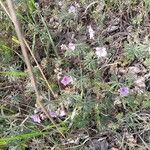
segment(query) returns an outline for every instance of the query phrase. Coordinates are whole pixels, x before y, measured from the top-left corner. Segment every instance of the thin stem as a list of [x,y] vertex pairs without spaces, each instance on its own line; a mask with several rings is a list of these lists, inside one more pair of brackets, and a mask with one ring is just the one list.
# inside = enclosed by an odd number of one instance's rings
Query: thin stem
[[57,56],[58,59],[59,57],[56,46],[55,45],[51,35],[48,28],[46,23],[44,19],[41,14],[39,14],[45,27],[47,31],[48,36],[51,44],[56,56]]
[[24,40],[24,41],[27,47],[31,54],[31,55],[33,58],[37,66],[40,71],[42,76],[46,83],[54,98],[56,97],[56,96],[53,90],[52,89],[52,88],[48,82],[48,81],[45,76],[41,68],[34,55],[31,49],[25,39]]
[[5,6],[1,0],[0,3],[0,4],[9,17],[11,20],[11,17]]

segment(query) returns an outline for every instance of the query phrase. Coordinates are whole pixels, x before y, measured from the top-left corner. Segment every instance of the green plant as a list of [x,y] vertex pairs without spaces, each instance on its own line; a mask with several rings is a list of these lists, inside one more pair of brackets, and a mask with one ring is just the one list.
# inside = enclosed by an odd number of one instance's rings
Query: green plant
[[5,138],[1,138],[0,141],[0,147],[2,145],[6,145],[17,140],[25,140],[26,141],[34,137],[36,137],[42,135],[49,134],[46,132],[42,132],[44,133],[38,132],[34,132],[32,133],[24,134],[10,137],[6,138],[5,136]]
[[128,44],[127,43],[124,49],[124,54],[126,58],[130,61],[132,61],[137,58],[137,59],[141,59],[147,57],[149,57],[149,46],[150,42],[148,41],[141,43],[140,42],[136,43],[132,42]]

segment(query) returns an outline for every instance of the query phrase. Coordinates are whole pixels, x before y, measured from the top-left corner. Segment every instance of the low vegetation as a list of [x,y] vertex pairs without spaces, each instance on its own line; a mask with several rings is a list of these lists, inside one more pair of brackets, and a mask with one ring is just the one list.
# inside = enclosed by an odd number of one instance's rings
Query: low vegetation
[[50,121],[41,108],[36,105],[36,97],[35,92],[30,80],[28,72],[17,35],[13,24],[6,11],[8,9],[6,0],[0,0],[1,5],[0,10],[0,82],[0,149],[19,150],[48,150],[52,149],[61,150],[127,150],[150,150],[150,0],[102,0],[98,1],[90,0],[82,0],[76,1],[66,0],[14,0],[15,10],[27,43],[28,54],[36,81],[44,107],[48,112],[54,123]]

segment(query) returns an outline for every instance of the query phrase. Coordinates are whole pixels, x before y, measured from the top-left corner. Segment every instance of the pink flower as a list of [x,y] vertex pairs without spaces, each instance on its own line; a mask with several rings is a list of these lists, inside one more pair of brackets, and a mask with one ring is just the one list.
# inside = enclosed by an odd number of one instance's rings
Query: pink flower
[[66,110],[65,112],[64,108],[58,108],[57,111],[57,113],[59,117],[63,117],[66,116]]
[[75,50],[76,47],[75,44],[71,43],[69,43],[68,46],[69,49],[74,50]]
[[37,114],[35,114],[31,116],[32,121],[36,123],[41,123],[41,120],[39,115]]
[[66,116],[66,112],[64,110],[60,110],[59,115],[61,117],[62,117]]
[[73,82],[73,81],[72,77],[68,76],[64,76],[61,81],[61,83],[65,86]]
[[127,87],[122,87],[118,90],[120,94],[120,96],[125,97],[123,96],[128,96],[129,94],[129,88]]
[[95,50],[96,48],[96,52],[95,52],[98,58],[105,57],[107,56],[107,52],[105,47],[96,47]]
[[58,116],[59,115],[55,112],[49,112],[49,115],[53,118],[57,118]]
[[76,7],[72,5],[69,7],[68,13],[69,12],[70,13],[74,13],[75,15],[76,11]]
[[95,32],[92,28],[90,24],[88,27],[88,31],[89,33],[90,39],[93,39],[94,41],[94,36]]

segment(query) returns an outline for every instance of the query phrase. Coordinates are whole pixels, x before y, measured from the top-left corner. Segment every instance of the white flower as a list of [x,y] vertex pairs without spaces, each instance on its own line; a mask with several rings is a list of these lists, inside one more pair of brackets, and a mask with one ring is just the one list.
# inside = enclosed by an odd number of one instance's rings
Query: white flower
[[76,47],[75,44],[71,43],[69,43],[68,46],[69,49],[74,50],[75,50]]
[[58,4],[60,6],[64,5],[63,4],[62,1],[59,1]]
[[88,31],[89,33],[90,39],[94,39],[94,36],[95,32],[92,28],[90,24],[88,27]]
[[95,52],[98,58],[105,57],[107,56],[107,52],[105,47],[96,47],[95,50],[96,48],[96,52]]
[[67,46],[64,44],[63,44],[60,46],[61,50],[67,50]]

